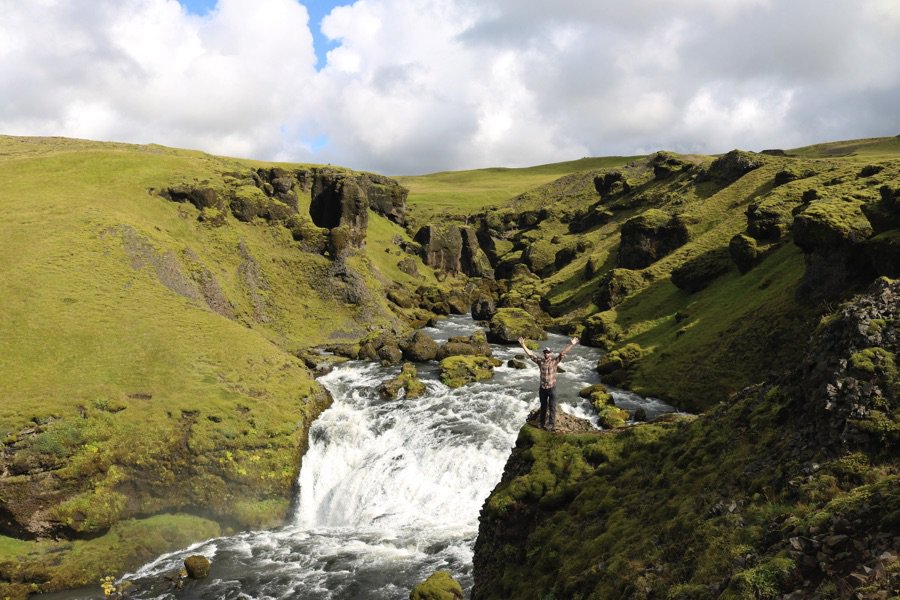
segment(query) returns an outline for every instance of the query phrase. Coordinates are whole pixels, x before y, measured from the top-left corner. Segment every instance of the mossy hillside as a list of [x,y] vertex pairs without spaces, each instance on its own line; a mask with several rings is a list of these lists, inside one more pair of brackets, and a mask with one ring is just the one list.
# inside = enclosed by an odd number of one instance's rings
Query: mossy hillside
[[411,191],[408,200],[412,220],[419,224],[426,224],[447,216],[463,217],[501,203],[512,197],[571,173],[621,165],[627,163],[632,157],[598,157],[525,168],[498,168],[445,172],[414,176],[396,176],[397,180]]
[[396,238],[405,239],[403,230],[373,213],[367,247],[346,257],[337,279],[334,260],[305,250],[284,226],[255,219],[245,224],[226,213],[215,223],[198,220],[202,213],[192,205],[172,202],[152,192],[174,185],[220,186],[230,175],[266,165],[153,146],[5,137],[0,138],[0,293],[5,317],[0,325],[0,434],[6,445],[1,459],[12,474],[1,481],[3,507],[24,519],[34,511],[43,511],[31,531],[98,535],[128,517],[186,510],[202,513],[235,528],[270,526],[281,522],[288,509],[309,424],[329,402],[295,353],[314,345],[360,336],[369,326],[402,327],[405,316],[386,300],[385,287],[435,281],[427,268],[416,278],[397,271]]
[[[776,598],[793,591],[805,597],[852,597],[892,590],[900,576],[900,565],[892,539],[898,523],[900,489],[896,466],[897,434],[886,433],[900,418],[893,357],[897,343],[897,284],[879,280],[870,293],[842,307],[819,327],[801,364],[759,386],[751,387],[698,418],[677,416],[661,421],[589,436],[550,435],[524,426],[501,481],[484,506],[475,553],[475,595],[480,598],[604,598],[639,597],[755,599]],[[841,390],[826,398],[828,389]]]
[[0,536],[0,598],[23,599],[34,593],[85,586],[97,586],[97,595],[100,596],[99,578],[109,575],[116,576],[163,553],[184,547],[198,540],[208,539],[221,535],[221,528],[216,522],[192,515],[175,514],[155,516],[139,520],[127,520],[116,524],[105,534],[94,539],[70,541],[45,541],[29,543]]
[[802,581],[798,559],[789,553],[789,539],[818,531],[828,532],[831,524],[864,516],[874,531],[889,531],[895,526],[898,478],[889,464],[858,455],[822,462],[813,476],[800,476],[809,458],[784,460],[787,413],[778,389],[769,391],[770,403],[760,404],[756,398],[694,421],[687,417],[589,436],[547,435],[524,428],[505,472],[513,476],[500,483],[486,502],[476,549],[476,588],[479,598],[574,598],[663,597],[747,599],[774,598]]
[[[896,144],[888,143],[879,159],[884,168],[865,170],[875,155],[820,158],[759,156],[761,166],[724,185],[704,178],[702,169],[711,161],[695,160],[692,166],[658,180],[652,173],[652,158],[633,162],[623,169],[630,187],[598,202],[613,209],[611,218],[586,230],[560,231],[556,216],[575,209],[586,200],[569,184],[555,197],[549,184],[541,200],[546,219],[526,228],[505,232],[510,239],[547,244],[543,231],[551,231],[560,248],[586,242],[591,249],[544,277],[537,289],[546,289],[540,305],[554,317],[555,327],[576,334],[596,312],[613,308],[606,319],[618,328],[616,344],[636,342],[648,350],[648,357],[625,383],[648,393],[661,394],[679,405],[696,409],[707,406],[712,398],[738,390],[775,365],[797,358],[821,308],[797,299],[797,285],[807,269],[801,254],[789,238],[758,241],[750,263],[742,259],[743,270],[762,269],[755,276],[741,276],[737,267],[723,260],[733,239],[751,231],[760,207],[777,206],[775,229],[782,237],[804,208],[814,214],[833,202],[854,209],[856,218],[860,218],[859,205],[878,201],[880,188],[900,178],[900,164],[889,151]],[[626,293],[627,302],[606,297],[606,280],[616,267],[620,228],[628,219],[677,214],[690,230],[688,243],[644,268],[633,272],[643,284]],[[803,173],[803,178],[776,185],[779,173],[789,169]],[[668,280],[673,271],[688,291],[677,291]],[[763,329],[753,325],[764,320],[773,328],[768,342]],[[602,345],[610,347],[609,337],[588,335]],[[696,373],[699,369],[705,376],[683,377],[684,372]],[[695,273],[708,263],[715,269]],[[680,351],[668,350],[675,341]],[[514,242],[511,253],[522,245]],[[678,366],[667,358],[676,356]]]

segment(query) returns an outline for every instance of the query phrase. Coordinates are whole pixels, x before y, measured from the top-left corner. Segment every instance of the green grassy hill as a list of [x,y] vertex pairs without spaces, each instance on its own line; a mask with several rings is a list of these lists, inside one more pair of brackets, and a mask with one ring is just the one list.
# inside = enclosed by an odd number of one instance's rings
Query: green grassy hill
[[[371,211],[364,251],[349,253],[338,274],[335,259],[305,250],[283,223],[257,218],[244,222],[224,213],[205,220],[214,210],[168,200],[159,193],[175,185],[226,190],[228,179],[273,166],[166,148],[57,139],[0,137],[0,399],[0,437],[3,441],[0,486],[0,532],[24,538],[91,538],[76,542],[18,541],[0,536],[0,582],[24,582],[14,589],[52,590],[94,582],[101,574],[117,573],[160,552],[218,533],[221,528],[260,528],[280,523],[289,507],[309,424],[330,401],[301,357],[310,347],[359,339],[372,327],[406,328],[408,320],[385,300],[387,286],[433,284],[435,276],[418,261],[422,275],[413,277],[397,269],[396,238],[406,238],[402,227]],[[299,215],[309,213],[309,195],[299,194]],[[135,546],[136,534],[149,541]]]
[[[608,377],[645,394],[663,397],[686,409],[700,410],[760,379],[768,370],[799,359],[809,335],[828,303],[846,297],[875,276],[870,264],[855,279],[852,273],[812,273],[806,268],[810,261],[830,261],[828,247],[809,252],[793,243],[791,228],[795,214],[814,215],[820,209],[835,210],[835,272],[848,269],[846,254],[874,252],[875,240],[841,250],[841,235],[857,235],[839,223],[844,219],[866,220],[861,209],[881,210],[883,187],[894,189],[900,179],[900,138],[879,138],[759,154],[734,152],[718,158],[664,153],[571,173],[521,193],[501,204],[473,193],[471,202],[484,208],[465,217],[470,227],[490,233],[494,264],[499,278],[513,278],[498,305],[524,307],[547,326],[584,335],[585,341],[615,351],[629,346],[638,357]],[[633,253],[668,227],[680,228],[685,239],[641,264],[628,264],[622,250],[626,222],[650,233],[627,239],[625,253]],[[894,226],[887,217],[879,226],[877,239],[887,256],[878,272],[896,274],[888,263],[896,254],[896,243],[890,240]],[[416,195],[414,187],[411,197],[413,216],[439,213],[442,202],[426,193]],[[467,172],[467,190],[479,190],[493,177],[487,172]],[[421,177],[419,185],[426,189],[447,175]],[[652,227],[640,222],[649,214],[663,221]],[[832,290],[816,290],[833,276],[842,281],[831,281]],[[815,222],[829,228],[828,217],[822,212]],[[453,212],[444,212],[442,220],[460,220]]]
[[[868,448],[862,467],[842,480],[845,457],[770,444],[798,423],[782,419],[785,407],[801,405],[803,390],[778,381],[781,392],[764,395],[750,435],[740,423],[755,402],[743,389],[801,363],[824,316],[880,276],[900,277],[900,138],[855,140],[766,153],[731,152],[719,157],[658,152],[648,156],[592,158],[522,169],[486,169],[391,179],[338,167],[265,163],[168,148],[59,139],[0,137],[0,538],[0,598],[96,583],[169,549],[226,531],[280,524],[289,507],[309,425],[330,400],[312,376],[324,347],[346,356],[398,361],[400,340],[437,313],[465,312],[475,299],[497,308],[524,309],[536,322],[607,350],[597,367],[606,382],[660,397],[703,417],[633,428],[601,439],[522,433],[513,489],[500,487],[487,507],[502,529],[520,502],[530,524],[522,529],[548,566],[576,551],[539,528],[558,521],[574,542],[583,530],[596,538],[567,574],[560,598],[599,590],[627,597],[667,597],[637,592],[652,565],[628,570],[644,554],[665,562],[638,526],[611,506],[676,492],[665,511],[680,527],[665,539],[667,553],[685,541],[678,533],[702,523],[702,512],[727,496],[757,503],[747,521],[761,528],[772,515],[795,514],[806,528],[815,520],[795,505],[775,510],[770,492],[813,460],[827,460],[838,491],[806,499],[818,510],[864,483],[881,486],[896,465]],[[692,562],[697,572],[658,579],[668,585],[731,585],[715,578],[726,572],[749,581],[736,597],[771,597],[744,591],[770,583],[784,563],[749,560],[729,567],[712,555]],[[873,407],[882,420],[872,426],[892,443],[897,420],[893,341],[852,359],[889,389]],[[697,542],[760,553],[759,529],[746,539],[717,529]],[[767,471],[745,487],[740,473],[765,449]],[[614,578],[590,571],[615,554]],[[722,444],[739,434],[748,436],[732,454],[720,453]],[[698,485],[710,487],[709,502],[691,504]],[[796,452],[791,469],[777,470],[781,452]],[[491,572],[510,588],[520,571]],[[661,456],[659,477],[638,473]],[[731,465],[719,490],[718,456]],[[612,524],[602,531],[584,527],[594,517]],[[613,541],[627,530],[635,544],[619,547]],[[817,479],[808,494],[819,494],[830,480]],[[683,587],[683,599],[700,588]]]
[[491,206],[498,205],[521,193],[573,173],[624,165],[635,157],[601,157],[597,158],[584,158],[577,160],[525,168],[492,168],[463,171],[442,172],[418,176],[399,176],[395,178],[410,190],[409,201],[414,219],[421,225],[448,215],[464,218]]

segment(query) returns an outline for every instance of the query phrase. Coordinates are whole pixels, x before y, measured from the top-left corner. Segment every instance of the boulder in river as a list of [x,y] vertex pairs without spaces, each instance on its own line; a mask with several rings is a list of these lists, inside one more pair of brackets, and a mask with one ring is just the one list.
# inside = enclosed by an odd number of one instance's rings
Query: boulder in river
[[440,361],[440,380],[450,388],[456,388],[466,384],[492,378],[494,374],[493,367],[503,363],[491,357],[479,356],[450,356]]
[[386,398],[391,399],[396,399],[400,391],[404,389],[406,398],[415,398],[420,396],[425,392],[426,388],[424,384],[418,379],[416,367],[411,363],[404,363],[400,373],[395,377],[389,380],[384,381],[379,388],[380,393]]
[[519,336],[531,339],[546,339],[546,334],[530,313],[520,308],[502,308],[497,310],[491,319],[487,336],[488,340],[496,343],[511,344],[516,342]]
[[435,359],[438,351],[438,345],[429,335],[421,331],[416,331],[411,337],[399,346],[405,359],[415,362],[426,362]]
[[489,356],[492,354],[492,350],[487,341],[485,333],[480,330],[467,337],[463,336],[452,337],[438,348],[436,360],[442,360],[449,356],[466,355]]
[[437,571],[412,589],[409,596],[410,600],[462,600],[464,597],[461,585],[456,581],[448,571]]
[[188,576],[192,579],[202,579],[208,576],[211,564],[208,558],[202,555],[191,555],[184,560],[184,566]]

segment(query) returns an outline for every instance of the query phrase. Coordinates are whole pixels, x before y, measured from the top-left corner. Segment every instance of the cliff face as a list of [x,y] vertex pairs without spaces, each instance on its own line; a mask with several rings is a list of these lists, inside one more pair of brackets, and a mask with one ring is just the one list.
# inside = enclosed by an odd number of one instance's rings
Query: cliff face
[[897,539],[900,489],[895,460],[900,443],[900,380],[895,362],[900,351],[900,283],[882,278],[868,291],[823,320],[798,368],[746,389],[711,412],[696,419],[684,417],[588,436],[551,436],[525,426],[500,482],[483,507],[475,553],[473,598],[884,598],[900,586]]

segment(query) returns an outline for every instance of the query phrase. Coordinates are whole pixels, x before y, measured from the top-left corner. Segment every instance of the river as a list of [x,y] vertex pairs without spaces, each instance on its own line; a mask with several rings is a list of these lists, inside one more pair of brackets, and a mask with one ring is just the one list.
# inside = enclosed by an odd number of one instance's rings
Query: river
[[[501,476],[505,462],[528,413],[537,406],[537,368],[531,362],[524,371],[505,366],[506,360],[521,352],[517,347],[493,346],[494,355],[504,361],[492,379],[451,390],[438,381],[436,365],[417,365],[428,392],[418,399],[383,400],[375,388],[400,370],[371,362],[351,361],[318,379],[333,395],[335,403],[316,420],[310,431],[310,447],[303,459],[295,512],[290,523],[278,529],[248,532],[202,542],[180,551],[164,555],[123,578],[135,582],[136,598],[224,599],[407,599],[411,588],[439,568],[449,570],[468,592],[472,585],[472,555],[481,506]],[[556,386],[562,410],[591,420],[592,408],[576,394],[583,387],[600,381],[594,369],[600,351],[577,345],[566,358]],[[179,569],[185,556],[202,553],[213,561],[209,579],[190,583],[178,593],[162,591],[161,576]],[[474,332],[479,326],[467,316],[453,316],[441,321],[437,327],[424,329],[437,341]],[[616,404],[630,410],[642,405],[650,418],[673,409],[660,402],[613,389]],[[567,338],[551,334],[546,344],[559,351],[567,342]]]

